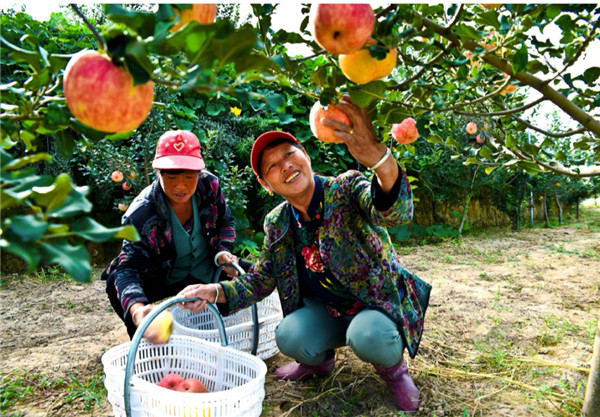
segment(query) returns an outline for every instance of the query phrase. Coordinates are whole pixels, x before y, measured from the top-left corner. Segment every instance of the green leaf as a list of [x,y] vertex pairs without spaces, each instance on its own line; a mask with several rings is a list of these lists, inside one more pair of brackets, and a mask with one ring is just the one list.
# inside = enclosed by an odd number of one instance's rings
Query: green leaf
[[485,170],[484,170],[487,175],[488,175],[497,167],[486,167]]
[[5,220],[3,227],[7,238],[10,238],[10,241],[30,242],[35,241],[41,238],[50,225],[49,223],[40,220],[33,215],[25,215],[21,216],[14,216]]
[[74,186],[72,190],[69,194],[63,205],[53,209],[46,214],[53,218],[60,218],[69,217],[84,213],[89,213],[92,209],[92,204],[86,197],[89,191],[89,186]]
[[460,24],[455,27],[455,33],[460,37],[463,42],[469,41],[471,40],[480,41],[482,37],[480,33],[474,28],[463,23]]
[[487,159],[491,158],[492,154],[492,152],[490,148],[486,145],[481,148],[480,149],[478,154],[482,157]]
[[9,163],[3,166],[3,170],[10,171],[19,169],[27,165],[38,162],[42,161],[43,162],[49,162],[52,160],[52,156],[47,153],[37,153],[35,154],[16,159],[13,160]]
[[110,239],[127,239],[131,241],[139,241],[139,236],[137,231],[134,226],[129,225],[121,227],[111,228],[107,228],[89,217],[84,217],[71,224],[71,231],[81,237],[94,242],[104,242]]
[[71,181],[68,175],[63,173],[59,175],[51,186],[41,187],[34,187],[33,189],[32,198],[36,204],[44,208],[47,213],[58,207],[62,206],[65,202],[72,189]]
[[529,174],[533,175],[537,175],[541,170],[539,166],[536,163],[528,161],[519,161],[516,165],[523,169]]
[[469,157],[464,163],[464,165],[477,164],[478,162],[477,158],[473,157]]
[[583,79],[586,84],[590,85],[590,86],[596,82],[596,81],[600,76],[600,67],[592,67],[587,69],[586,69],[583,74]]
[[349,94],[352,102],[361,107],[365,108],[369,106],[373,100],[380,100],[383,96],[387,88],[387,86],[384,82],[380,81],[376,81],[363,85],[349,88]]
[[0,246],[3,250],[11,253],[23,259],[27,264],[28,268],[28,272],[33,272],[38,265],[41,259],[40,253],[37,247],[29,242],[25,243],[18,242],[12,241],[10,242],[4,239],[0,239]]
[[62,156],[66,158],[70,158],[73,154],[75,146],[75,139],[73,135],[70,131],[66,130],[62,130],[57,132],[55,136],[55,143],[59,152]]
[[516,148],[517,144],[516,137],[510,134],[507,134],[505,140],[505,146],[510,149],[513,150]]
[[528,53],[527,48],[525,42],[522,42],[522,46],[516,53],[513,58],[512,65],[513,72],[516,73],[524,71],[527,67],[528,59]]
[[57,241],[55,242],[41,243],[40,248],[40,253],[44,263],[49,265],[54,264],[58,264],[64,268],[66,272],[79,282],[89,282],[91,277],[91,267],[89,259],[89,254],[84,246],[72,246],[64,241]]
[[437,135],[430,135],[426,140],[431,143],[435,144],[439,144],[443,143],[443,140]]

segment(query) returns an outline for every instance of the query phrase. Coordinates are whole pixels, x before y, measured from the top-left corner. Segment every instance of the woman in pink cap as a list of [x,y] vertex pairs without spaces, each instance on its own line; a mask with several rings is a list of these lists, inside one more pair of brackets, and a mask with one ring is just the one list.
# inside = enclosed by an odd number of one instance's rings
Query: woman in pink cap
[[223,311],[235,312],[264,298],[277,288],[284,316],[275,330],[276,343],[281,353],[294,359],[273,372],[277,378],[294,381],[329,375],[335,367],[335,349],[348,345],[360,360],[371,364],[388,386],[396,407],[405,411],[416,411],[419,406],[419,390],[413,382],[403,358],[405,349],[414,359],[421,339],[431,286],[403,267],[386,228],[409,222],[413,214],[412,191],[406,175],[384,144],[379,142],[365,110],[343,98],[337,105],[351,119],[351,126],[328,118],[320,121],[331,127],[357,161],[371,171],[371,178],[353,169],[332,178],[314,174],[307,153],[293,135],[279,131],[265,132],[255,140],[251,153],[251,165],[261,185],[268,191],[282,196],[286,199],[267,215],[264,222],[265,240],[259,259],[247,273],[216,285],[192,285],[179,293],[183,297],[201,297],[201,301],[186,303],[185,307],[195,312],[203,309],[207,301],[217,302]]
[[[176,294],[190,284],[211,282],[220,264],[241,263],[232,253],[235,236],[234,220],[220,187],[219,178],[205,170],[205,164],[200,152],[200,141],[191,131],[167,131],[159,138],[152,166],[157,171],[157,179],[136,197],[122,218],[122,224],[134,225],[141,237],[137,242],[124,241],[120,254],[114,259],[102,274],[101,278],[107,281],[106,289],[112,306],[124,322],[131,339],[143,319],[153,308],[152,303]],[[237,272],[233,267],[223,265],[223,275],[236,276]],[[242,261],[242,267],[249,267]]]

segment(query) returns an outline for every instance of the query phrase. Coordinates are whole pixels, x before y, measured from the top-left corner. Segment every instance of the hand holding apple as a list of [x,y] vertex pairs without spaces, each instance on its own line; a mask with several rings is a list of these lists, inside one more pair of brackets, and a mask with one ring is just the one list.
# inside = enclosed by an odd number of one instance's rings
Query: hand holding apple
[[346,114],[333,104],[329,104],[325,109],[318,100],[312,107],[309,116],[309,122],[312,133],[318,139],[324,142],[337,143],[341,143],[344,141],[335,135],[333,129],[323,124],[321,119],[326,118],[336,120],[345,125],[352,127],[352,123]]
[[[172,331],[172,316],[168,310],[164,310],[156,316],[147,328],[143,336],[149,342],[155,344],[164,344],[168,342]],[[139,307],[134,313],[134,316],[139,308],[145,309],[143,319],[149,314],[153,307],[151,304],[143,307]]]

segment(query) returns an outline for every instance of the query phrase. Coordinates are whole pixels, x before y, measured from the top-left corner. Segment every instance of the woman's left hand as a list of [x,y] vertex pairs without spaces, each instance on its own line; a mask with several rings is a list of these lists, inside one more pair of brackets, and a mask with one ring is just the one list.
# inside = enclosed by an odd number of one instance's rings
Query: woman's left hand
[[234,255],[230,253],[226,252],[222,252],[217,259],[217,264],[221,266],[224,272],[231,278],[238,276],[238,271],[232,266],[223,264],[232,264],[234,263],[239,265],[239,258]]
[[217,293],[216,284],[195,284],[193,285],[189,285],[178,293],[177,297],[194,298],[200,298],[200,300],[189,302],[178,303],[178,307],[189,310],[193,313],[198,313],[202,311],[206,308],[206,304],[211,300],[216,301]]

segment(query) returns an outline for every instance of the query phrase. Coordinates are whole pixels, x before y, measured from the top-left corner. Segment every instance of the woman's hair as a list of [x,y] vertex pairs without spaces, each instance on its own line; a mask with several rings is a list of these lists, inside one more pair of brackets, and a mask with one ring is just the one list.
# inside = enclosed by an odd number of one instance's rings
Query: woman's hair
[[266,145],[263,149],[258,158],[257,162],[257,166],[259,177],[262,177],[261,167],[262,165],[262,157],[265,150],[273,148],[283,143],[289,143],[293,146],[299,149],[303,149],[302,145],[287,138],[282,137],[277,139],[276,139]]

